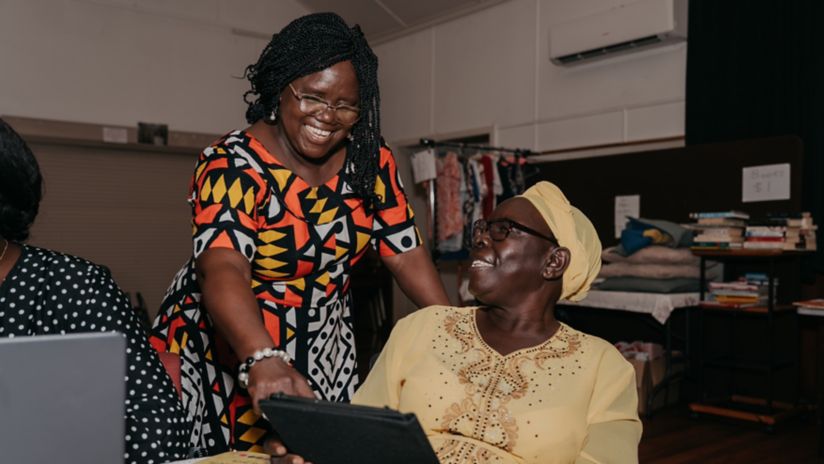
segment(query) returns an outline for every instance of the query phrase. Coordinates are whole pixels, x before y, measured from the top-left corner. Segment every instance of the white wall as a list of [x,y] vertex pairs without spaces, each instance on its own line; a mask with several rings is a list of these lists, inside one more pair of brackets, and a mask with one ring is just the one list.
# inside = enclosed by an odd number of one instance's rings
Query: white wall
[[[382,100],[382,125],[384,137],[398,148],[425,136],[450,136],[490,133],[494,145],[532,149],[541,151],[679,136],[684,135],[684,106],[686,67],[686,44],[680,44],[570,68],[556,66],[549,61],[549,30],[553,25],[609,8],[625,0],[512,0],[493,7],[377,46]],[[422,189],[413,185],[406,161],[407,150],[398,150],[400,168],[422,227],[425,201]],[[452,266],[443,266],[440,273],[453,302],[457,302],[456,274]],[[396,317],[414,311],[414,305],[396,289],[394,302]]]
[[309,12],[293,0],[0,0],[0,114],[117,125],[135,126],[138,121],[168,123],[171,130],[213,133],[222,133],[245,124],[242,95],[248,88],[247,81],[234,77],[242,76],[245,66],[255,61],[266,42],[254,34],[271,35],[293,19]]
[[492,131],[493,141],[499,145],[545,150],[677,136],[684,134],[684,104],[686,61],[686,44],[680,44],[571,68],[556,66],[549,61],[549,31],[552,26],[618,4],[622,0],[512,0],[497,6],[376,46],[380,67],[384,135],[388,141],[409,142],[423,136]]
[[[684,44],[575,68],[558,68],[548,61],[548,30],[554,24],[609,7],[620,0],[513,0],[375,47],[380,63],[384,137],[391,142],[410,141],[428,135],[491,132],[495,144],[544,150],[682,135],[686,50]],[[307,10],[294,0],[0,0],[0,114],[117,125],[134,126],[140,121],[168,123],[171,130],[216,133],[243,126],[245,105],[240,98],[249,85],[239,77],[266,44],[258,34],[270,35]],[[407,313],[409,303],[396,298],[396,313]],[[407,179],[408,192],[417,191]],[[418,207],[420,221],[425,211]]]

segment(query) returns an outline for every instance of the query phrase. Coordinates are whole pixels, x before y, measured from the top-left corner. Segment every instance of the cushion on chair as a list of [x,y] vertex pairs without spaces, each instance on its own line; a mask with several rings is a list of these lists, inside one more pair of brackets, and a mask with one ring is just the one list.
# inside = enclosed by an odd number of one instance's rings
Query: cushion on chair
[[181,394],[181,383],[180,358],[178,354],[169,352],[159,352],[158,355],[167,373],[171,379],[176,389],[179,397]]

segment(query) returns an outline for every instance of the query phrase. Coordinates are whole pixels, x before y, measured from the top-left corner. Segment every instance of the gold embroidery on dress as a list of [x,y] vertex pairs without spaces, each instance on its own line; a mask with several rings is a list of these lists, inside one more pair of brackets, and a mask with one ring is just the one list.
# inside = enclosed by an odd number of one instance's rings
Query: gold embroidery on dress
[[486,449],[479,447],[471,443],[457,440],[447,440],[435,451],[441,464],[491,464],[503,462],[500,457],[490,452]]
[[473,346],[474,332],[471,326],[467,326],[465,317],[463,317],[459,314],[449,314],[444,321],[444,327],[446,331],[460,341],[462,346],[461,353],[465,353]]
[[538,367],[543,368],[543,364],[548,360],[566,357],[578,351],[581,344],[581,338],[576,334],[571,334],[562,327],[553,337],[554,340],[560,341],[563,348],[556,350],[542,350],[535,354],[534,360]]
[[[459,402],[452,403],[445,411],[440,424],[443,429],[455,434],[471,437],[511,452],[515,446],[518,436],[518,422],[510,415],[507,405],[511,400],[523,398],[530,389],[529,380],[521,368],[530,361],[542,369],[546,369],[545,364],[550,360],[568,357],[578,352],[581,346],[581,338],[578,333],[571,332],[562,325],[554,336],[546,342],[535,347],[514,352],[506,356],[501,355],[485,344],[477,333],[474,321],[475,311],[463,313],[451,313],[444,319],[443,327],[447,333],[460,343],[459,355],[446,362],[465,387],[466,397]],[[468,443],[451,440],[436,452],[443,462],[488,462],[474,455],[479,448]]]

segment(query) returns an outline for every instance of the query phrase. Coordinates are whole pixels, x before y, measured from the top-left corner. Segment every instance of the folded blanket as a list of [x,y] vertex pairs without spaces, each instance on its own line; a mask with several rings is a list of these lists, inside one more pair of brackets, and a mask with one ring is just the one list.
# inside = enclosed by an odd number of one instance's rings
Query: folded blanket
[[653,245],[660,245],[674,248],[689,246],[692,242],[693,232],[678,224],[668,221],[656,219],[649,219],[628,217],[627,223],[621,234],[621,244],[628,254],[632,254],[646,247]]
[[627,257],[621,246],[605,248],[602,253],[602,259],[608,263],[624,262],[638,264],[678,264],[698,266],[700,260],[687,248],[673,248],[653,245],[644,248]]
[[594,287],[598,290],[611,291],[642,292],[659,293],[674,293],[697,292],[699,289],[699,283],[698,279],[681,278],[669,279],[649,279],[634,277],[612,277],[605,280]]
[[612,277],[638,277],[656,279],[687,278],[699,278],[700,271],[698,266],[692,265],[662,264],[637,264],[622,262],[624,263],[614,263],[602,265],[599,276],[607,278]]

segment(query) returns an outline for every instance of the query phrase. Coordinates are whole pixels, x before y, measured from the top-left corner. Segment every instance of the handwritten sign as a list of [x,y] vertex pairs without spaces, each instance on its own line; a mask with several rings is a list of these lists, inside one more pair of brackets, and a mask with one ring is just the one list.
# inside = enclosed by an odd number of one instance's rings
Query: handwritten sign
[[640,195],[629,195],[625,196],[615,196],[615,238],[620,238],[623,230],[628,220],[627,218],[630,217],[638,218],[640,215]]
[[742,202],[753,202],[779,200],[785,200],[790,199],[790,164],[788,163],[770,165],[752,166],[743,168],[742,173]]

